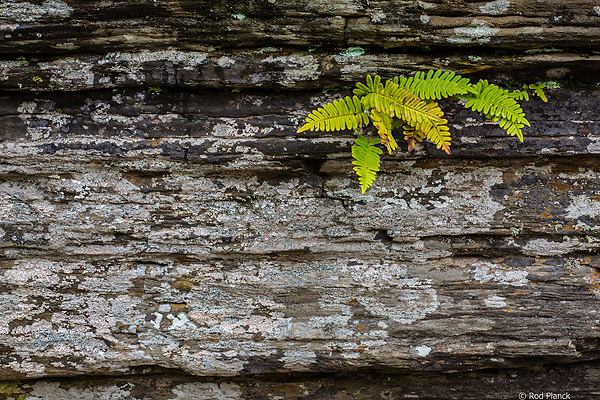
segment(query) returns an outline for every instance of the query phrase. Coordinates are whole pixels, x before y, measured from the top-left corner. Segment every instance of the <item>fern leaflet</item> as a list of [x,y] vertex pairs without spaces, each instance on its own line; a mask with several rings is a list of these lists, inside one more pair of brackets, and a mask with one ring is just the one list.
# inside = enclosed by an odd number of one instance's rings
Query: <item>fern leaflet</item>
[[445,98],[459,94],[476,93],[474,85],[470,84],[470,80],[457,75],[453,72],[449,71],[435,70],[437,71],[429,70],[427,74],[422,71],[416,73],[414,77],[399,77],[394,78],[394,82],[424,100],[435,100]]
[[354,159],[353,164],[355,165],[354,169],[358,176],[361,187],[362,193],[372,186],[376,178],[376,174],[379,170],[380,164],[380,154],[382,154],[382,150],[374,145],[381,143],[380,142],[380,138],[370,140],[359,134],[352,149],[352,155]]
[[391,81],[387,81],[385,86],[381,92],[375,92],[369,93],[362,98],[363,106],[366,109],[373,109],[387,114],[393,117],[395,116],[403,120],[410,125],[422,131],[427,135],[434,125],[446,123],[441,117],[443,113],[439,107],[435,102],[426,103],[415,95]]
[[356,95],[351,98],[348,95],[345,99],[341,99],[328,103],[309,114],[305,124],[296,132],[300,133],[308,130],[315,131],[337,131],[347,129],[356,129],[361,126],[366,125],[370,122],[368,114],[364,113],[361,100]]
[[517,136],[522,143],[523,135],[521,130],[525,125],[530,126],[529,121],[525,118],[524,113],[521,107],[516,101],[514,96],[510,96],[508,90],[500,88],[493,84],[489,84],[487,80],[483,80],[476,83],[477,93],[456,96],[467,101],[465,107],[484,113],[486,117],[492,119],[492,121],[500,121],[500,126],[504,129],[512,136]]
[[386,145],[389,155],[397,148],[397,144],[392,134],[393,125],[392,123],[392,119],[389,115],[379,112],[375,110],[371,110],[371,118],[375,127],[377,127],[379,134],[381,138],[381,144]]

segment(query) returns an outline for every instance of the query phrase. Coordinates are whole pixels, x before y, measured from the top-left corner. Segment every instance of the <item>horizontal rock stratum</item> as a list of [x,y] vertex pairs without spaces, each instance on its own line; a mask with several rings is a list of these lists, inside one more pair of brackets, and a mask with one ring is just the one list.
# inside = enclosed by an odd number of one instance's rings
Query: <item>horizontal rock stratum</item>
[[[571,399],[594,399],[600,386],[600,253],[600,94],[598,90],[600,5],[585,0],[571,3],[497,0],[493,2],[350,1],[52,1],[0,1],[0,127],[0,377],[0,398],[28,399],[242,399],[357,398],[503,399],[538,393],[568,393]],[[522,106],[530,123],[523,144],[455,99],[440,102],[453,137],[451,157],[427,143],[409,153],[399,131],[400,152],[384,156],[376,184],[362,196],[350,159],[354,132],[296,132],[310,111],[326,102],[351,94],[351,88],[369,73],[389,77],[432,68],[450,69],[475,81],[480,78],[513,86],[546,81],[548,104],[534,98]]]

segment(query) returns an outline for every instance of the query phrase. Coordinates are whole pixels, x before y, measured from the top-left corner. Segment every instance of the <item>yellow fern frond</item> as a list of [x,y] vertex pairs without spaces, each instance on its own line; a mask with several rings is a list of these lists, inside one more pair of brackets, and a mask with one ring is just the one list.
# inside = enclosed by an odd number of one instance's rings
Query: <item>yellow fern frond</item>
[[433,125],[431,129],[427,133],[427,139],[434,143],[438,149],[442,149],[444,151],[448,154],[450,154],[451,137],[448,126],[446,125],[447,121],[445,118],[442,123]]
[[416,144],[416,142],[421,142],[426,136],[419,130],[417,130],[412,127],[408,125],[404,125],[403,128],[404,134],[404,138],[408,143],[408,151],[409,153],[413,151]]
[[410,125],[422,131],[426,134],[436,125],[446,123],[441,117],[444,113],[435,102],[425,102],[405,89],[400,87],[391,81],[387,81],[385,86],[380,93],[377,92],[369,93],[362,98],[363,106],[366,109],[374,109],[380,112],[387,114],[391,117],[395,116],[403,120]]
[[392,134],[392,119],[389,115],[379,112],[375,110],[371,110],[371,117],[374,126],[378,128],[378,133],[381,138],[381,144],[386,145],[389,155],[397,148],[397,144]]

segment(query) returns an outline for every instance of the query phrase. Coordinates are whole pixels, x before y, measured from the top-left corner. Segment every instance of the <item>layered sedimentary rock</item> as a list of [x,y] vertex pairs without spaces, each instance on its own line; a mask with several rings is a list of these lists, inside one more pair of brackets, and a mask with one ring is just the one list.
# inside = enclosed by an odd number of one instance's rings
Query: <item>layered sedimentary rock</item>
[[[519,393],[569,393],[572,398],[595,398],[599,388],[600,204],[600,93],[596,89],[600,9],[594,2],[561,3],[522,1],[468,2],[364,1],[156,2],[1,2],[0,101],[0,369],[3,382],[0,392],[8,398],[87,398],[110,392],[113,399],[256,398],[395,398],[404,396],[442,398],[516,398]],[[351,165],[352,132],[295,132],[311,109],[350,93],[348,88],[369,73],[387,77],[431,68],[446,68],[475,79],[548,81],[548,104],[536,98],[522,105],[530,124],[523,144],[454,99],[442,102],[453,137],[451,157],[427,144],[385,157],[375,186],[362,195]]]

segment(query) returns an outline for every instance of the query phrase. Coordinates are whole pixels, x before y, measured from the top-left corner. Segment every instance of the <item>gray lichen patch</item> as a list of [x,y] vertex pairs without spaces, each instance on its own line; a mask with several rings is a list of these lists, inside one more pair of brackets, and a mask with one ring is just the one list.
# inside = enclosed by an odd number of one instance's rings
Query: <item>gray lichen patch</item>
[[216,398],[224,400],[231,400],[242,399],[242,392],[238,384],[230,383],[224,383],[220,384],[212,383],[183,383],[172,389],[173,394],[176,396],[169,399],[170,400],[185,400],[191,398]]
[[47,22],[68,19],[74,9],[64,2],[53,0],[46,0],[41,4],[36,4],[29,2],[24,2],[9,0],[0,2],[0,22],[7,22],[26,23],[46,21]]
[[[62,388],[59,382],[52,382],[38,381],[29,388],[28,392],[29,398],[40,398],[50,400],[92,400],[97,398],[97,394],[87,389],[73,387],[68,389]],[[137,397],[131,397],[131,385],[127,384],[121,385],[108,385],[97,388],[102,391],[103,396],[109,396],[110,399],[119,400],[132,399]]]
[[524,286],[530,282],[527,279],[529,272],[525,270],[514,269],[488,262],[479,262],[472,264],[473,272],[473,278],[482,283],[493,282],[505,285],[518,286],[516,287]]
[[[355,365],[363,360],[380,359],[390,350],[415,360],[429,355],[434,348],[438,354],[446,347],[437,342],[418,343],[418,334],[424,325],[438,324],[436,330],[469,333],[469,323],[459,330],[451,320],[438,320],[437,313],[467,312],[459,294],[446,288],[460,282],[468,282],[469,269],[432,273],[421,265],[355,258],[348,260],[277,261],[181,262],[169,258],[158,263],[128,262],[59,263],[55,262],[19,263],[4,272],[2,283],[15,288],[12,297],[4,295],[2,301],[20,305],[21,311],[3,315],[2,344],[8,347],[18,345],[22,354],[35,354],[36,359],[22,358],[7,366],[15,372],[33,377],[44,373],[54,361],[74,354],[88,360],[85,364],[60,361],[63,368],[74,368],[81,372],[91,372],[100,367],[119,372],[133,363],[159,364],[201,375],[224,375],[239,374],[254,367],[253,358],[268,358],[280,366],[272,371],[305,371],[329,363],[327,353],[336,348],[336,363]],[[510,308],[511,302],[504,290],[492,286],[530,288],[526,275],[540,267],[512,271],[507,266],[471,260],[473,278],[483,285],[489,285],[486,306],[498,308],[503,301]],[[473,320],[479,330],[498,322]],[[455,354],[465,350],[456,342],[449,351]],[[183,276],[189,282],[184,286],[177,284]],[[296,351],[285,351],[293,341]],[[396,339],[401,331],[405,340]],[[69,287],[78,290],[69,295]],[[15,309],[7,303],[5,309]]]
[[454,35],[447,38],[448,42],[456,44],[468,44],[476,42],[480,44],[489,43],[493,36],[495,36],[501,29],[495,27],[486,20],[473,19],[469,27],[460,27],[454,28]]
[[489,2],[478,8],[484,14],[496,15],[500,15],[506,13],[510,6],[510,1],[506,0],[498,0]]

